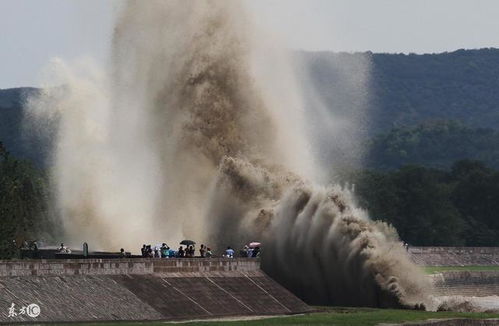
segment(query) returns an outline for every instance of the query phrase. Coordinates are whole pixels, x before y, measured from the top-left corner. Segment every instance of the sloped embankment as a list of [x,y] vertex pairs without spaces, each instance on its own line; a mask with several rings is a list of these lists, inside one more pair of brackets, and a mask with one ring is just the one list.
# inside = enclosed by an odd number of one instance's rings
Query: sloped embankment
[[[229,260],[225,259],[121,259],[119,260],[80,260],[0,262],[0,323],[29,322],[63,322],[119,320],[168,320],[206,318],[230,316],[273,315],[290,314],[312,311],[308,306],[262,272],[256,260],[244,259]],[[19,308],[33,303],[40,306],[40,315],[34,318],[20,312]],[[9,317],[9,309],[13,303],[18,316]]]

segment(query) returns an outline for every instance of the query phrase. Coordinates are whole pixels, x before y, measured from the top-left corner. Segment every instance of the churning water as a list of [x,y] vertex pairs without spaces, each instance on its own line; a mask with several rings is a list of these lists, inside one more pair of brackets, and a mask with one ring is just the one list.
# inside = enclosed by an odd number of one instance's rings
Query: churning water
[[167,239],[172,243],[183,238],[192,238],[220,249],[228,244],[236,246],[255,239],[265,243],[262,266],[269,274],[309,302],[366,305],[415,306],[428,301],[429,286],[424,277],[408,259],[399,241],[395,230],[385,224],[371,221],[365,212],[356,207],[351,194],[340,187],[320,184],[320,174],[309,146],[301,97],[286,55],[255,29],[240,1],[169,1],[149,0],[126,2],[116,24],[112,44],[112,66],[103,72],[87,64],[76,66],[59,62],[56,70],[65,83],[63,87],[46,89],[41,96],[30,100],[31,120],[56,119],[58,127],[54,149],[52,174],[57,196],[57,206],[62,216],[68,239],[90,242],[104,248],[139,248],[143,242]]

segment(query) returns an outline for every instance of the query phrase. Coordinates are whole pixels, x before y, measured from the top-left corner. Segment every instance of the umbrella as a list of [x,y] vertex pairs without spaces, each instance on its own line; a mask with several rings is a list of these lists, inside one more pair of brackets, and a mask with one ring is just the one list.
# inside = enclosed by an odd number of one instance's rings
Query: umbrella
[[195,243],[194,241],[190,240],[184,240],[180,242],[181,245],[185,245],[187,246],[194,245]]
[[261,243],[259,242],[251,242],[249,245],[250,248],[260,247],[261,245]]

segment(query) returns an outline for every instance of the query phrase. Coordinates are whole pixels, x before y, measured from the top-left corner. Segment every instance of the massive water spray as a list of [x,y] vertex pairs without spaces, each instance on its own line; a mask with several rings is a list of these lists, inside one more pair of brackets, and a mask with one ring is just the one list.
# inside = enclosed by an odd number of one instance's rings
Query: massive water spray
[[65,87],[45,89],[42,95],[30,101],[32,120],[57,119],[58,128],[54,150],[52,177],[56,188],[57,204],[69,239],[75,242],[87,241],[102,248],[138,248],[143,242],[164,241],[174,243],[183,238],[194,238],[221,250],[227,244],[238,246],[252,240],[262,240],[265,245],[261,264],[267,272],[309,302],[346,304],[415,306],[427,301],[427,283],[406,256],[394,230],[386,225],[370,221],[365,212],[355,207],[351,194],[338,186],[319,185],[316,179],[319,174],[308,145],[300,95],[285,56],[254,29],[240,1],[162,1],[126,2],[116,24],[112,47],[112,67],[103,72],[84,65],[77,69],[59,62],[58,70]]

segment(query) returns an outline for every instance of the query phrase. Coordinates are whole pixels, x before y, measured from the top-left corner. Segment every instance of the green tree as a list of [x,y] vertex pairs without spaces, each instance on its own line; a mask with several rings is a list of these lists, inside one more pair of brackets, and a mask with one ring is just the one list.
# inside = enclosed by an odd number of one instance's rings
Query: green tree
[[499,244],[499,240],[497,239],[499,228],[499,173],[484,166],[482,162],[471,161],[467,160],[456,163],[452,169],[451,176],[456,185],[452,195],[453,204],[458,208],[467,223],[467,229],[465,235],[467,242],[479,246],[494,246]]
[[0,259],[10,258],[17,254],[12,242],[15,240],[18,244],[23,241],[28,239],[33,240],[41,237],[49,240],[58,230],[57,224],[54,219],[49,210],[49,195],[47,178],[41,171],[35,168],[28,162],[17,160],[10,155],[1,142],[0,145]]

